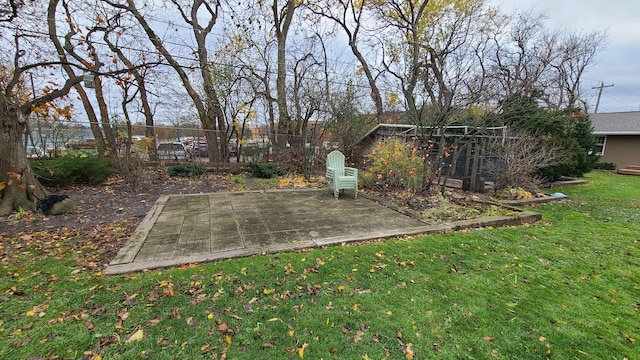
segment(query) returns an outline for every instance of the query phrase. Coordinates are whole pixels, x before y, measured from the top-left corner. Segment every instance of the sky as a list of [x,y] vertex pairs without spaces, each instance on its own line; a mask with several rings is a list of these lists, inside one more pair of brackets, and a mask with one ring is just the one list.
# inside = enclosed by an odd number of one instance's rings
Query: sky
[[594,112],[599,89],[592,89],[601,85],[613,85],[603,89],[598,109],[599,113],[609,112],[640,111],[640,1],[634,0],[488,0],[489,4],[496,6],[506,12],[533,10],[547,14],[547,24],[550,29],[566,29],[572,31],[583,31],[588,33],[594,31],[605,31],[608,36],[608,44],[601,52],[594,65],[589,68],[583,78],[582,84],[587,95],[590,111]]

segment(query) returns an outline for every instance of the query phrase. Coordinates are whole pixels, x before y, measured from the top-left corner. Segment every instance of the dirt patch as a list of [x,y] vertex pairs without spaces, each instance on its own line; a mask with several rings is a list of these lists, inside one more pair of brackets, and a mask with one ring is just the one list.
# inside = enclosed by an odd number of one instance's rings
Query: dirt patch
[[496,201],[489,193],[472,193],[454,188],[447,188],[444,192],[440,192],[440,188],[435,189],[425,194],[419,194],[409,197],[404,193],[400,192],[388,191],[382,193],[365,190],[366,194],[381,201],[395,206],[405,212],[411,213],[414,216],[432,223],[439,223],[471,219],[483,216],[498,215],[505,215],[512,212],[506,209],[503,211],[496,205]]
[[78,207],[78,213],[53,216],[46,216],[29,212],[16,218],[16,213],[10,216],[0,217],[0,235],[9,237],[21,234],[43,231],[53,231],[65,229],[81,230],[95,228],[105,224],[124,223],[134,228],[144,217],[161,195],[178,194],[206,193],[231,190],[232,186],[227,174],[210,174],[195,179],[174,177],[148,172],[143,175],[136,189],[132,189],[121,177],[114,177],[99,185],[78,185],[66,188],[50,188],[51,193],[64,194],[77,203]]

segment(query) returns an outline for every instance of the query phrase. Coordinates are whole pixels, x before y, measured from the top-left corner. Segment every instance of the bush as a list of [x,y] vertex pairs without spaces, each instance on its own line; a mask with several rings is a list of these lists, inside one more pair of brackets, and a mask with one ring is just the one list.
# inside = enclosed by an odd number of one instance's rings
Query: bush
[[617,169],[617,165],[615,163],[609,162],[599,162],[594,164],[594,169],[603,170],[615,170]]
[[171,166],[167,169],[167,173],[169,176],[186,177],[194,178],[201,175],[206,174],[207,170],[204,166],[188,164],[180,164]]
[[44,185],[53,186],[66,186],[79,183],[88,184],[98,184],[103,182],[114,173],[114,167],[106,160],[93,153],[80,151],[78,152],[73,152],[57,159],[41,160],[32,161],[31,165],[32,169]]
[[423,164],[423,159],[418,153],[419,149],[410,143],[401,143],[398,139],[379,144],[369,156],[370,165],[368,169],[362,173],[362,182],[365,187],[378,188],[384,191],[393,190],[404,190],[414,194],[420,190],[422,184]]
[[285,170],[282,168],[276,165],[264,163],[254,163],[249,163],[251,170],[251,172],[254,177],[267,179],[272,178],[277,176],[281,176],[285,174]]
[[538,138],[547,146],[558,148],[561,157],[557,163],[537,170],[536,175],[547,181],[555,181],[568,176],[582,176],[592,170],[597,158],[595,151],[596,139],[592,132],[592,125],[588,115],[575,108],[568,108],[560,110],[552,110],[542,107],[539,101],[544,94],[541,90],[534,90],[532,94],[527,95],[521,94],[514,95],[502,101],[502,110],[505,124],[510,124],[516,132],[530,135]]

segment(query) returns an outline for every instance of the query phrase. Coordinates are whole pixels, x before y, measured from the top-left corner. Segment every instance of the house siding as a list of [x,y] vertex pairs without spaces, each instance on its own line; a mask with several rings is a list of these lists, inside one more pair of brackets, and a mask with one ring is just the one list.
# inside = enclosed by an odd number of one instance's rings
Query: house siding
[[602,162],[608,162],[615,163],[619,169],[624,168],[630,165],[640,165],[640,136],[635,136],[631,135],[627,136],[620,136],[608,135],[606,139],[605,151],[600,160]]

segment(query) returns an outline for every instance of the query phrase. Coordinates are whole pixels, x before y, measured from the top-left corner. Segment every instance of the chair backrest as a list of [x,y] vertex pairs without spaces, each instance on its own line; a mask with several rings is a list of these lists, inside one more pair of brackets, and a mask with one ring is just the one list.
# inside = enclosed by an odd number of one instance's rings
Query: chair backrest
[[328,154],[327,159],[326,166],[329,167],[336,169],[336,173],[337,171],[341,175],[344,171],[345,157],[340,151],[336,150],[335,150]]

